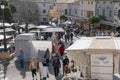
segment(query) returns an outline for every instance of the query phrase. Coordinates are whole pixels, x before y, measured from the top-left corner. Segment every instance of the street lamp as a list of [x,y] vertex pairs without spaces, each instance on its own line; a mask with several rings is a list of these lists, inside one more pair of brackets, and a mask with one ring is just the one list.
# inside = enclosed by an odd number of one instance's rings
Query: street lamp
[[3,24],[4,36],[4,50],[6,53],[7,49],[6,40],[6,35],[4,23],[4,12],[5,6],[6,5],[2,4],[0,6],[2,10],[2,12]]

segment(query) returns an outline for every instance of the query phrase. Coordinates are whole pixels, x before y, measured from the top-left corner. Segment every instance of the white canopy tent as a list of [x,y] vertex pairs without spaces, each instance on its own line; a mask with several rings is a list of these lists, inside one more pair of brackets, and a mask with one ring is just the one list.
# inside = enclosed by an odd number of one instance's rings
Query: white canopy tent
[[73,24],[73,22],[69,20],[66,21],[62,24],[69,25]]
[[[7,27],[11,27],[11,24],[7,23],[4,23],[4,26]],[[0,27],[3,27],[3,23],[0,23]]]
[[42,29],[51,27],[53,26],[45,25],[39,25],[41,26],[36,26],[37,29]]
[[[34,34],[30,33],[24,33],[26,34],[21,34],[16,36],[15,41],[15,49],[16,47],[15,52],[16,54],[14,55],[19,56],[20,54],[20,50],[23,50],[25,54],[25,60],[26,62],[31,61],[29,60],[33,57],[39,58],[43,57],[44,53],[45,52],[41,52],[41,51],[45,51],[48,47],[50,51],[51,54],[52,50],[52,41],[36,41],[35,38]],[[40,53],[38,55],[38,50],[40,50]],[[51,56],[50,57],[51,59]]]
[[[87,77],[85,76],[101,80],[113,80],[113,76],[111,76],[115,73],[118,73],[119,71],[119,66],[120,68],[119,63],[120,65],[119,61],[120,57],[119,59],[120,47],[120,38],[108,37],[85,37],[78,40],[69,47],[66,50],[66,51],[80,67],[82,72],[83,72],[84,76]],[[114,63],[114,67],[113,65]]]
[[[0,40],[4,40],[4,35],[0,35]],[[13,36],[6,36],[6,39],[9,39]]]
[[46,28],[41,31],[42,32],[64,32],[64,29],[59,27],[55,28],[54,27],[50,28]]
[[[35,28],[38,26],[33,24],[28,24],[28,28],[30,29]],[[19,27],[24,28],[25,28],[26,24],[23,24],[19,25]]]

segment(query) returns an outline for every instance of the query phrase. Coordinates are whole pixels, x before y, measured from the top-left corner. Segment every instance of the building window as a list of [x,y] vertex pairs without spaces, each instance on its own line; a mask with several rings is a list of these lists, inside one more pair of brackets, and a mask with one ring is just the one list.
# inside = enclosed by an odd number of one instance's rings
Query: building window
[[83,1],[80,3],[83,4]]
[[105,9],[103,9],[102,14],[102,16],[105,16]]
[[110,4],[112,4],[112,1],[110,1]]
[[75,9],[75,14],[77,14],[77,9]]
[[81,10],[81,16],[83,16],[83,10]]
[[65,15],[67,15],[67,9],[65,9]]
[[43,13],[46,13],[46,10],[43,10]]
[[43,18],[43,21],[46,21],[46,18]]
[[69,9],[69,13],[71,16],[71,9]]
[[105,4],[105,1],[103,1],[103,4]]
[[44,6],[45,6],[44,2],[43,5]]
[[99,14],[99,10],[98,8],[96,13],[97,13],[98,16]]
[[120,20],[120,10],[118,10],[118,16]]
[[90,4],[89,0],[88,3],[89,4]]
[[91,1],[91,4],[93,4],[93,1]]
[[109,17],[113,16],[112,15],[112,10],[109,10]]
[[97,4],[99,4],[99,1],[97,1]]

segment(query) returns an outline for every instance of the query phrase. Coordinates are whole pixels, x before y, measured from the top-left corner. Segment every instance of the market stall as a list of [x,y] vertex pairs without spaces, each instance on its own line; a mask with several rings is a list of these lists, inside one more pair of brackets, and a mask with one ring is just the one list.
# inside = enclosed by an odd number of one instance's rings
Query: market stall
[[119,71],[119,61],[120,57],[119,59],[120,42],[120,38],[108,37],[84,37],[74,43],[69,47],[66,50],[66,51],[76,62],[80,67],[82,72],[84,76],[84,77],[89,78],[103,80],[113,80],[113,75],[114,73],[118,73]]

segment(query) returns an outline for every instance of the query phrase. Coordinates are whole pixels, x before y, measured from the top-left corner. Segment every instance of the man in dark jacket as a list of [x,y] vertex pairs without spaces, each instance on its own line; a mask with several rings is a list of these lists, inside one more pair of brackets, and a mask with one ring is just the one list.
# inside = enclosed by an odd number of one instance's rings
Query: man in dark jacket
[[55,77],[57,77],[59,73],[59,69],[61,65],[60,62],[59,58],[57,57],[59,56],[55,56],[53,60],[53,65]]

